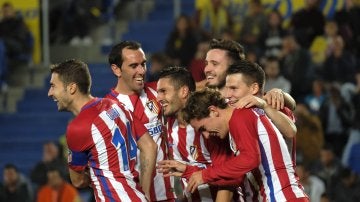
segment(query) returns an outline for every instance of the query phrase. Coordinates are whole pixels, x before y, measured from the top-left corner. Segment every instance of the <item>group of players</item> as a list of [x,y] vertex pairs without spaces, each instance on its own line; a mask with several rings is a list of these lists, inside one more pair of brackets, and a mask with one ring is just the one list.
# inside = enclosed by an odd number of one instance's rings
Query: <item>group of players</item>
[[[205,81],[207,87],[198,91],[190,72],[182,67],[167,67],[160,72],[158,82],[145,84],[146,56],[139,43],[132,41],[124,41],[114,46],[109,55],[109,63],[114,74],[118,79],[116,86],[103,98],[93,97],[90,92],[91,78],[87,65],[80,60],[69,60],[52,66],[50,85],[48,96],[57,101],[58,111],[70,111],[76,116],[69,124],[65,134],[70,152],[68,161],[71,181],[75,187],[92,186],[96,201],[309,201],[295,174],[295,139],[296,129],[292,112],[295,107],[295,102],[290,95],[283,92],[279,89],[274,89],[264,94],[265,73],[260,66],[245,59],[243,47],[235,41],[222,39],[213,39],[206,54]],[[183,194],[175,195],[174,180],[176,176],[181,178]]]

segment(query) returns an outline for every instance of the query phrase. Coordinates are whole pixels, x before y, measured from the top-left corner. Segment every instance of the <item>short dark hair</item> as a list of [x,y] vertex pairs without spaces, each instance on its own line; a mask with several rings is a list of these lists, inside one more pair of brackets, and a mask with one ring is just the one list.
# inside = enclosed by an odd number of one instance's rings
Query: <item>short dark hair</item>
[[137,50],[141,48],[141,44],[135,41],[123,41],[113,46],[108,56],[108,61],[110,65],[114,64],[121,68],[123,61],[122,50],[126,48],[127,49],[133,50]]
[[210,41],[209,50],[215,49],[219,49],[224,50],[227,52],[227,56],[232,60],[231,63],[232,63],[238,60],[242,60],[245,59],[245,51],[243,46],[237,42],[233,40],[223,39],[213,39]]
[[265,80],[265,73],[263,69],[257,63],[253,63],[249,61],[245,60],[240,60],[230,66],[227,71],[227,75],[235,74],[239,73],[244,75],[246,79],[245,83],[246,82],[249,86],[253,83],[258,83],[259,86],[261,90],[262,93],[263,91]]
[[17,173],[18,171],[17,165],[16,167],[14,164],[9,163],[4,166],[4,170],[11,169],[16,171]]
[[196,90],[196,87],[195,82],[191,74],[188,70],[183,67],[174,66],[176,67],[169,66],[171,67],[167,67],[160,71],[159,75],[159,79],[164,78],[170,78],[171,81],[175,88],[178,89],[183,86],[187,86],[188,87],[190,92],[192,92]]
[[91,77],[88,66],[87,64],[79,60],[75,59],[71,59],[61,63],[53,65],[50,68],[50,72],[59,74],[60,79],[64,84],[66,86],[71,83],[76,83],[78,87],[80,92],[84,94],[90,94],[91,82]]
[[183,117],[185,121],[189,123],[190,121],[191,120],[196,119],[200,119],[208,117],[210,113],[209,108],[209,106],[215,106],[224,109],[228,106],[225,100],[219,92],[213,89],[208,88],[202,89],[204,90],[193,92],[187,101],[185,108],[183,110]]

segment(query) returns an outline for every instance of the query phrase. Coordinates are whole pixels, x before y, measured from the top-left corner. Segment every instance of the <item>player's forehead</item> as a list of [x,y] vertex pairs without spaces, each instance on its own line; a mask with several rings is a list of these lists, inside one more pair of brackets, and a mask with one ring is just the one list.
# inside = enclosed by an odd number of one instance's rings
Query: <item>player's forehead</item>
[[195,118],[190,120],[190,125],[192,125],[192,127],[196,130],[194,131],[199,131],[200,128],[204,128],[207,122],[207,118]]
[[165,89],[173,90],[174,89],[174,85],[172,81],[171,82],[171,78],[167,77],[163,77],[165,78],[160,78],[157,82],[157,88],[158,90]]
[[224,62],[228,60],[228,58],[226,50],[220,49],[212,49],[208,51],[206,55],[206,61],[209,62],[211,61]]
[[238,85],[246,83],[246,81],[244,75],[240,73],[236,73],[234,74],[228,74],[226,77],[226,82],[225,86],[238,86]]
[[146,61],[146,57],[144,51],[140,48],[135,50],[126,48],[122,50],[122,53],[123,61],[127,63],[142,63]]
[[60,75],[57,73],[55,72],[51,74],[50,83],[53,84],[57,84],[62,83],[60,79]]

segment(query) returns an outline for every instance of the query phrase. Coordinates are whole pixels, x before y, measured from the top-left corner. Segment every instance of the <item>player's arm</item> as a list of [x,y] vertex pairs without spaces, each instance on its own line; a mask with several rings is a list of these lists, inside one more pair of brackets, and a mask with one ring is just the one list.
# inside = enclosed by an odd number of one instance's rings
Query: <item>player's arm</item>
[[153,175],[153,172],[155,167],[157,151],[157,145],[147,131],[146,133],[142,135],[140,139],[137,142],[138,147],[140,151],[140,182],[141,186],[147,197],[150,197],[150,187]]
[[69,168],[70,178],[73,185],[77,188],[82,188],[86,187],[90,185],[91,181],[89,174],[88,169],[80,171],[72,170],[74,169]]
[[247,108],[255,106],[264,109],[264,110],[266,114],[272,121],[279,130],[285,137],[292,138],[296,136],[297,130],[296,126],[292,120],[285,114],[279,111],[267,102],[264,100],[256,96],[252,95],[249,95],[242,98],[237,102],[236,107],[239,108]]

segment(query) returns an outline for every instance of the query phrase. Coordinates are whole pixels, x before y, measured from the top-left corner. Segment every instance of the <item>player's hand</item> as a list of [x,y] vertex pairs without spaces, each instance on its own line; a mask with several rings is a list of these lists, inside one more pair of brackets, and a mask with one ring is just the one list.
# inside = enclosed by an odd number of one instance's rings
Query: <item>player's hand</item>
[[266,102],[266,101],[256,96],[252,95],[247,95],[239,100],[236,104],[236,108],[249,108],[255,106],[259,108],[263,109],[267,103]]
[[194,193],[192,192],[196,191],[197,187],[202,184],[204,184],[204,182],[202,178],[202,171],[196,171],[198,172],[194,172],[191,176],[188,182],[188,187],[187,185],[186,191],[189,192]]
[[181,177],[183,173],[186,169],[186,164],[180,162],[175,160],[162,160],[164,161],[159,161],[157,167],[159,173],[163,173],[165,177],[168,176],[176,176]]
[[281,89],[275,88],[273,88],[264,95],[263,98],[267,103],[268,105],[272,106],[272,108],[279,110],[283,109],[285,104],[284,97],[284,95]]

